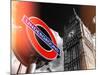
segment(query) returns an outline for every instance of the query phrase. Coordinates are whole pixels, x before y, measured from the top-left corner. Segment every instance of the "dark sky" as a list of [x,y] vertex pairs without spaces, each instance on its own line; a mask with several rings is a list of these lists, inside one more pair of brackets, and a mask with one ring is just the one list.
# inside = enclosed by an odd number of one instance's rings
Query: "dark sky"
[[63,4],[55,4],[43,3],[41,4],[40,5],[40,10],[41,18],[45,23],[46,21],[47,25],[56,31],[59,32],[60,36],[63,36],[64,26],[65,25],[69,24],[68,23],[69,17],[73,15],[74,14],[73,11],[73,7],[76,9],[76,12],[79,8],[79,6],[72,6]]
[[73,12],[73,8],[74,8],[76,12],[82,20],[83,22],[89,29],[92,33],[96,33],[95,32],[96,25],[93,23],[92,19],[93,21],[93,16],[95,16],[96,15],[95,10],[95,6],[87,6],[75,5],[61,4],[47,3],[39,3],[40,7],[40,12],[39,10],[40,14],[41,17],[40,18],[50,27],[56,31],[59,32],[60,36],[63,36],[64,25],[67,25],[68,23],[69,17],[73,15],[74,13]]

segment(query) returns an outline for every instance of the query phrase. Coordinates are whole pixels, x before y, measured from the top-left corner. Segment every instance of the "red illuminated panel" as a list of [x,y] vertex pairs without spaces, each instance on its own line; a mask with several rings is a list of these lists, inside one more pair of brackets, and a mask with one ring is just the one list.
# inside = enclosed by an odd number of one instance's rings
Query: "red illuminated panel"
[[[15,54],[18,59],[19,60],[20,60],[22,64],[27,65],[33,62],[34,60],[36,58],[33,58],[32,57],[36,55],[36,52],[35,51],[31,51],[34,49],[30,42],[29,41],[28,36],[27,38],[26,27],[22,22],[21,20],[23,16],[23,15],[32,16],[39,16],[38,11],[37,4],[36,3],[28,2],[19,2],[13,1],[12,4],[12,21],[13,19],[12,23],[13,21],[12,26],[12,48]],[[31,57],[33,59],[32,61],[31,59]]]

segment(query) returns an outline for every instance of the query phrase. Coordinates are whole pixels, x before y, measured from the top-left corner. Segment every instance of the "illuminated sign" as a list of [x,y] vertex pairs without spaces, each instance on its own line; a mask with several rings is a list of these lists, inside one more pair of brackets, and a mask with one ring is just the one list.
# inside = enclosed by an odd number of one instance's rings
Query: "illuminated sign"
[[[60,53],[61,53],[60,50],[50,39],[51,39],[46,36],[36,25],[40,25],[40,26],[43,25],[42,27],[45,29],[46,29],[45,26],[43,24],[45,23],[39,19],[35,17],[33,17],[33,19],[31,20],[38,22],[38,23],[34,24],[35,23],[30,21],[30,19],[27,16],[23,16],[22,20],[25,25],[28,26],[31,30],[34,31],[36,35],[37,36],[47,45],[53,50],[53,53],[55,51],[56,53],[55,53],[55,58],[57,56],[57,53],[60,56]],[[44,51],[44,54],[43,53],[41,54],[41,51],[37,50],[37,52],[38,52],[42,55],[46,54]],[[46,56],[43,57],[48,58]],[[47,54],[48,55],[49,53]],[[51,55],[52,58],[52,55]],[[39,22],[41,22],[39,23]],[[49,32],[47,31],[47,32]],[[43,52],[43,50],[42,51]],[[49,52],[47,51],[47,52]],[[54,55],[54,54],[53,54]]]

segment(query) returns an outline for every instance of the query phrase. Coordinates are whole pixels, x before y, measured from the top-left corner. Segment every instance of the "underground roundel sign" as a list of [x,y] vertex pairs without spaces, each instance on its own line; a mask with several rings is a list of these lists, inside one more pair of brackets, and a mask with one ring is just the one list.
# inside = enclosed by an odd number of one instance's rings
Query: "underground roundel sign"
[[[48,60],[53,60],[58,56],[60,56],[60,52],[61,53],[59,48],[57,46],[56,41],[50,29],[46,24],[46,23],[39,19],[40,18],[34,17],[29,17],[28,19],[28,17],[24,15],[22,19],[22,21],[27,27],[27,32],[29,40],[34,48],[35,48],[36,52],[38,53],[44,58]],[[48,50],[42,47],[40,43],[38,41],[36,37],[39,37],[37,38],[41,39],[41,41],[45,43],[50,49],[51,50]],[[39,27],[41,27],[49,34],[50,38],[44,33],[43,32]]]

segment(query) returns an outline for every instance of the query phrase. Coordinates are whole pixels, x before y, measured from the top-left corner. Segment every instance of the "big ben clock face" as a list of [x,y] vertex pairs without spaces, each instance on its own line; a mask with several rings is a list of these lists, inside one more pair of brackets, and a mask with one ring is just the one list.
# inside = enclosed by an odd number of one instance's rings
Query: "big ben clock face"
[[[78,38],[77,36],[81,36],[81,29],[80,24],[80,20],[78,20],[77,15],[76,17],[73,13],[74,16],[68,20],[70,20],[69,24],[68,22],[68,27],[66,24],[64,27],[64,36],[65,34],[64,38],[66,39],[66,42],[68,42],[72,40],[77,37]],[[74,18],[74,19],[73,20],[73,18]]]
[[75,32],[75,30],[71,30],[68,35],[69,38],[74,36]]
[[[95,24],[96,13],[95,8],[96,10],[96,6],[84,5],[80,5],[51,3],[38,2],[30,1],[24,1],[12,0],[12,2],[11,9],[12,7],[11,14],[11,19],[12,23],[11,28],[11,53],[12,51],[11,59],[12,63],[11,64],[11,70],[12,68],[11,74],[30,74],[44,72],[72,71],[77,70],[91,69],[95,68],[95,44],[89,40],[93,39],[95,43],[94,36],[95,38],[95,30],[96,22]],[[84,33],[84,37],[82,36]],[[92,27],[93,24],[93,29]],[[89,62],[91,61],[92,63]]]

